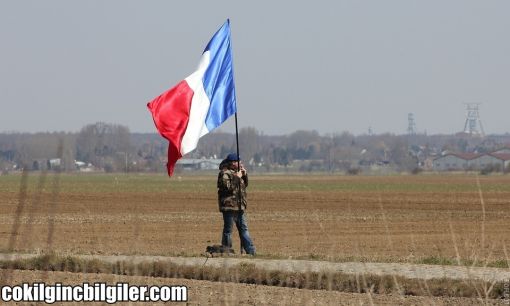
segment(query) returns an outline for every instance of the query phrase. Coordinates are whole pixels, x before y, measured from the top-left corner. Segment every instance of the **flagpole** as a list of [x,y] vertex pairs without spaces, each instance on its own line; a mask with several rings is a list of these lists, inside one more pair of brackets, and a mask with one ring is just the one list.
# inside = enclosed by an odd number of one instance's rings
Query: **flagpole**
[[[241,169],[239,149],[239,138],[238,127],[238,123],[237,110],[235,113],[235,121],[236,141],[236,148],[237,156],[238,168],[238,172]],[[238,197],[238,213],[240,214],[242,210],[242,200],[241,181],[242,177],[239,181],[238,192],[239,192]],[[243,254],[243,244],[241,236],[240,239],[240,254]]]
[[239,142],[238,127],[238,123],[237,112],[235,112],[235,121],[236,139],[236,146],[237,152],[236,150],[238,161],[237,159],[238,165],[238,170],[240,170],[240,163],[239,146]]

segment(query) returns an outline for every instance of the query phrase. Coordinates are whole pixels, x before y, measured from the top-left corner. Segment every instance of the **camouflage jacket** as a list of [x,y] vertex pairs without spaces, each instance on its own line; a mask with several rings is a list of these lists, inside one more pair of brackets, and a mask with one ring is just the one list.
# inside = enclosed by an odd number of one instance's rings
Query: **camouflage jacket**
[[[234,170],[224,169],[219,172],[217,181],[219,210],[222,212],[227,211],[236,211],[240,209],[245,210],[247,206],[246,197],[247,199],[246,188],[248,185],[248,179],[247,175],[243,176],[242,179],[239,178]],[[242,198],[239,202],[239,195]],[[241,189],[241,192],[239,192],[239,185]]]

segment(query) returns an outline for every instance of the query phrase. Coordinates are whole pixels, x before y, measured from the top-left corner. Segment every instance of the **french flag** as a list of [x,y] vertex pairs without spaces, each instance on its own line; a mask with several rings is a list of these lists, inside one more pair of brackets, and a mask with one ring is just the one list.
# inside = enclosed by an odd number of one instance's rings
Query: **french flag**
[[159,133],[169,141],[167,170],[170,177],[173,172],[175,163],[184,155],[195,149],[200,138],[219,126],[231,116],[236,113],[236,100],[230,34],[230,24],[228,19],[214,35],[207,45],[203,53],[197,70],[185,79],[147,104]]

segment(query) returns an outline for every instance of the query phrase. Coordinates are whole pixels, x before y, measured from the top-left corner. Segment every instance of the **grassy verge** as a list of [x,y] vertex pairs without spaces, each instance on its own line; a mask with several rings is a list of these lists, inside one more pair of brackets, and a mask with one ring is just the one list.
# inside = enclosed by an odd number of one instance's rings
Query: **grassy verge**
[[[356,256],[340,257],[334,257],[318,254],[307,254],[290,258],[286,255],[270,254],[257,253],[257,258],[268,259],[282,259],[305,260],[319,261],[338,262],[360,262],[383,263],[395,263],[418,264],[438,265],[455,266],[482,267],[505,268],[510,268],[510,263],[506,259],[502,259],[491,261],[477,260],[461,259],[459,263],[456,258],[441,257],[435,256],[431,256],[420,258],[411,259],[395,257],[387,258],[389,257],[360,257]],[[201,254],[188,255],[191,257],[200,256]],[[187,255],[179,254],[178,256],[189,256]]]
[[421,264],[440,265],[463,266],[483,267],[506,268],[510,268],[509,262],[505,260],[497,260],[488,262],[481,260],[472,260],[460,259],[460,263],[456,260],[458,259],[442,257],[436,257],[432,256],[430,257],[426,257],[418,260],[414,263]]
[[[351,256],[337,257],[313,253],[289,257],[288,255],[280,254],[257,253],[257,258],[262,259],[289,260],[299,260],[324,261],[341,263],[348,262],[385,263],[418,264],[453,266],[480,267],[505,268],[510,269],[510,262],[505,259],[500,259],[491,261],[481,260],[460,259],[460,263],[456,258],[433,256],[413,258],[413,259],[397,257],[369,257]],[[150,254],[156,256],[185,257],[202,257],[205,253],[179,252],[163,252]],[[0,254],[40,254],[40,252],[31,252],[31,250],[21,250],[13,252],[0,248]],[[147,254],[139,252],[130,252],[126,253],[101,254],[104,255],[116,255],[139,256],[147,256]],[[230,257],[237,258],[243,258],[243,256],[234,254]],[[89,256],[94,253],[88,253]]]
[[112,263],[96,260],[89,260],[68,256],[42,255],[28,259],[20,259],[9,261],[0,261],[0,267],[6,274],[10,269],[27,270],[60,271],[79,273],[102,273],[122,275],[173,278],[178,278],[275,286],[308,289],[331,290],[354,293],[398,294],[404,295],[457,297],[504,299],[504,283],[491,283],[479,280],[472,280],[466,281],[446,279],[419,280],[393,276],[382,276],[363,274],[348,274],[335,272],[327,273],[270,271],[257,268],[252,264],[243,263],[229,268],[217,268],[206,266],[182,266],[167,262],[154,262],[134,263],[123,261]]

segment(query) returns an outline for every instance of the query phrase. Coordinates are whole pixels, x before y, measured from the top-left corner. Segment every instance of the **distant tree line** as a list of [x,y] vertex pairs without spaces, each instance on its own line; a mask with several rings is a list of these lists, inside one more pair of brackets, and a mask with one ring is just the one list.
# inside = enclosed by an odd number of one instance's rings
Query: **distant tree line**
[[[424,160],[446,151],[453,152],[486,152],[497,149],[503,144],[510,144],[510,135],[493,135],[482,138],[463,135],[403,135],[385,134],[356,136],[348,132],[322,135],[315,131],[300,130],[287,135],[265,135],[253,127],[241,128],[238,136],[241,155],[247,166],[253,169],[269,171],[294,167],[299,171],[319,171],[356,173],[363,167],[373,165],[389,166],[398,171],[412,171],[420,167]],[[80,164],[111,172],[165,171],[168,142],[157,133],[131,133],[127,127],[122,125],[99,122],[85,126],[77,133],[0,133],[0,169],[6,171],[14,166],[27,168],[31,170],[50,170],[75,171]],[[235,152],[235,134],[216,131],[204,136],[196,149],[185,158],[223,158],[230,152]]]

